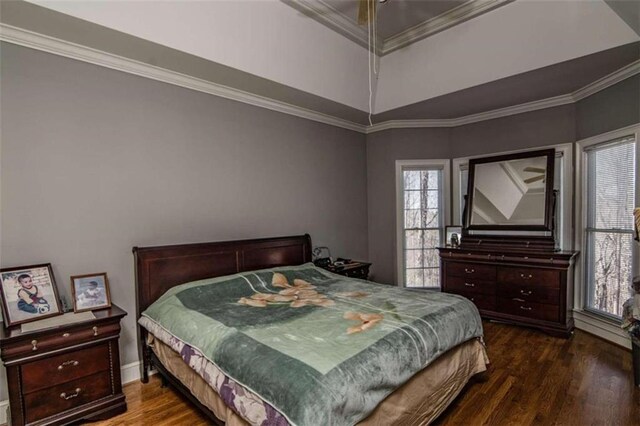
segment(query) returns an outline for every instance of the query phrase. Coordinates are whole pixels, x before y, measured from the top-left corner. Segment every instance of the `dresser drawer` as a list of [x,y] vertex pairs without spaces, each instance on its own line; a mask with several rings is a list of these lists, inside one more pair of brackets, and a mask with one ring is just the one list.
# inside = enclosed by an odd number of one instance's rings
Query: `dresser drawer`
[[556,270],[546,269],[528,268],[524,267],[520,268],[516,267],[499,267],[497,273],[497,279],[499,283],[522,285],[539,286],[556,288],[560,288],[560,272]]
[[51,357],[37,361],[27,363],[21,366],[23,392],[28,393],[60,384],[102,371],[108,370],[110,366],[109,345],[105,344]]
[[507,299],[509,298],[497,297],[497,305],[498,311],[507,314],[553,322],[558,322],[560,317],[559,306],[555,305],[536,303],[515,298]]
[[24,395],[26,410],[26,419],[28,423],[53,415],[60,412],[86,404],[109,395],[112,393],[109,372],[105,371],[93,375],[78,379]]
[[97,340],[109,336],[115,336],[119,335],[120,329],[119,323],[109,323],[101,325],[88,325],[84,327],[80,327],[63,332],[40,333],[37,338],[29,339],[12,344],[5,347],[2,352],[3,359],[9,359],[18,356],[35,355],[52,350],[78,344]]
[[478,280],[483,280],[494,281],[496,278],[496,266],[472,263],[452,262],[446,262],[446,274],[449,276],[453,276],[471,278]]
[[496,305],[496,301],[495,296],[488,295],[469,292],[462,290],[458,291],[451,291],[451,293],[458,294],[465,297],[471,301],[476,305],[478,309],[483,310],[495,311]]
[[449,276],[446,281],[446,290],[458,293],[460,291],[471,293],[479,294],[496,295],[496,286],[494,281],[486,281],[475,279],[472,277],[463,277]]
[[556,305],[559,304],[560,298],[560,292],[558,288],[538,286],[539,285],[523,284],[511,284],[500,282],[497,285],[497,291],[502,297],[511,299],[516,298],[531,302]]

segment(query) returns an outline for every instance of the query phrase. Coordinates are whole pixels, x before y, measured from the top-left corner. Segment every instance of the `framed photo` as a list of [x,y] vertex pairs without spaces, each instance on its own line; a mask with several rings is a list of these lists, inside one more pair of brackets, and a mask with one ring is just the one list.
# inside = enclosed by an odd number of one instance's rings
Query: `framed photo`
[[79,312],[91,310],[97,310],[111,307],[111,300],[108,279],[106,273],[95,273],[85,275],[73,276],[71,277],[74,312]]
[[0,269],[0,298],[2,302],[2,310],[5,327],[9,327],[15,325],[62,314],[62,309],[60,304],[51,264],[42,264],[40,265],[26,266]]
[[[445,230],[445,234],[446,236],[445,242],[447,246],[455,246],[459,245],[462,239],[462,227],[460,226],[446,226]],[[452,243],[452,238],[454,237],[455,234],[457,240],[457,244]]]

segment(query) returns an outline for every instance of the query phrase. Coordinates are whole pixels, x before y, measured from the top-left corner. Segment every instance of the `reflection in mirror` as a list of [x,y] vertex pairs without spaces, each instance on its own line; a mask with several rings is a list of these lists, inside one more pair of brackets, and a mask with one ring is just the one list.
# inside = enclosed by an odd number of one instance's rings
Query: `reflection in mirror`
[[475,168],[473,200],[471,219],[471,225],[545,225],[545,193],[547,174],[547,156],[540,157],[526,158],[495,162],[476,164]]

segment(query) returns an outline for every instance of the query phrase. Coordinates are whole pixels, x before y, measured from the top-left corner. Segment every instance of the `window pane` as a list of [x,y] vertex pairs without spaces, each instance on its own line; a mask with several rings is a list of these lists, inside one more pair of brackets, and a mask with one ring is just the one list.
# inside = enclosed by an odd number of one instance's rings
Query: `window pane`
[[406,269],[405,286],[408,287],[422,287],[424,282],[423,269]]
[[422,192],[418,190],[406,190],[405,193],[405,209],[421,209]]
[[589,281],[591,285],[588,303],[589,307],[618,316],[622,316],[622,305],[632,295],[630,290],[632,279],[632,255],[633,233],[590,232],[589,234],[590,274]]
[[632,278],[633,212],[635,185],[635,142],[624,142],[596,148],[587,152],[587,227],[586,231],[587,243],[586,263],[587,275],[587,307],[596,310],[619,317],[622,313],[622,305],[630,295],[630,287]]
[[404,189],[410,189],[419,190],[421,187],[421,171],[417,170],[409,170],[403,172],[404,178]]
[[[442,170],[424,170],[403,170],[403,175],[404,224],[404,238],[403,265],[405,272],[405,286],[410,287],[439,286],[439,258],[435,247],[440,246],[442,219],[441,190]],[[428,276],[428,283],[424,280]]]
[[423,268],[423,254],[421,250],[405,250],[406,266],[408,268]]
[[589,153],[590,158],[589,183],[591,198],[594,206],[589,217],[589,227],[599,229],[620,229],[633,230],[633,222],[634,192],[635,172],[634,168],[635,160],[635,143],[623,143]]
[[429,268],[424,270],[424,286],[429,287],[440,287],[440,268]]

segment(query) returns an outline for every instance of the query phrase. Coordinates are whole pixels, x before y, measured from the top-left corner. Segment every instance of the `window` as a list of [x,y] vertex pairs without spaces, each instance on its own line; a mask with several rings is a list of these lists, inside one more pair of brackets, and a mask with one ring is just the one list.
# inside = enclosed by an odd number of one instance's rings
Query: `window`
[[440,265],[437,247],[442,244],[446,217],[446,202],[448,190],[448,180],[447,176],[449,169],[448,160],[432,160],[428,161],[398,161],[396,166],[398,190],[398,243],[399,284],[406,287],[421,288],[440,288]]
[[633,210],[635,201],[636,179],[636,144],[634,136],[590,146],[585,149],[586,159],[586,182],[585,193],[586,223],[584,231],[585,247],[586,309],[615,317],[621,317],[623,303],[629,298],[633,272]]

